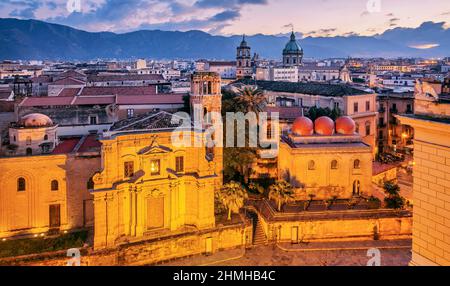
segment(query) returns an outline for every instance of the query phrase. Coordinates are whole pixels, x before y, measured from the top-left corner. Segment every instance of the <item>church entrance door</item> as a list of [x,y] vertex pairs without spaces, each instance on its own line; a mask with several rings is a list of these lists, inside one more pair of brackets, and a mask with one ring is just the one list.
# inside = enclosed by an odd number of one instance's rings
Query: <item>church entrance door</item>
[[163,228],[164,226],[164,199],[165,198],[162,197],[158,198],[148,198],[147,201],[147,230]]

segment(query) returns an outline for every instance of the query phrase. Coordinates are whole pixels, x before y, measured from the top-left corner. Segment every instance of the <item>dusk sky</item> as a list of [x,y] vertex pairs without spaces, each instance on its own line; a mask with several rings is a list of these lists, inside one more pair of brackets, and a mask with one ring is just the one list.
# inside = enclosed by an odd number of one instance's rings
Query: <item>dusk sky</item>
[[[289,32],[292,24],[296,31],[308,36],[328,36],[357,34],[372,35],[396,27],[417,27],[425,21],[446,22],[446,27],[450,28],[450,0],[444,0],[279,0],[127,0],[0,0],[0,17],[7,18],[37,19],[66,25],[90,31],[102,31],[125,32],[141,29],[179,30],[183,31],[196,29],[215,34],[227,35],[236,34],[276,34]],[[368,1],[375,2],[374,8],[367,9]]]

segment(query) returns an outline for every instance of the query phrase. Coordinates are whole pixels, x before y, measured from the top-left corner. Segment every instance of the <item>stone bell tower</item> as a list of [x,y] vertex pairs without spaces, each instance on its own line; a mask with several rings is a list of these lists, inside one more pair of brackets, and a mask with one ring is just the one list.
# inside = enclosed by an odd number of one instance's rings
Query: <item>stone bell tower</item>
[[251,49],[248,45],[245,38],[245,34],[239,47],[237,47],[236,68],[236,75],[237,79],[251,78],[253,74],[252,62],[251,55]]
[[202,121],[206,114],[212,112],[216,112],[221,113],[222,102],[221,85],[221,79],[218,73],[211,72],[197,72],[192,75],[191,84],[190,102],[191,110],[191,116],[198,116]]

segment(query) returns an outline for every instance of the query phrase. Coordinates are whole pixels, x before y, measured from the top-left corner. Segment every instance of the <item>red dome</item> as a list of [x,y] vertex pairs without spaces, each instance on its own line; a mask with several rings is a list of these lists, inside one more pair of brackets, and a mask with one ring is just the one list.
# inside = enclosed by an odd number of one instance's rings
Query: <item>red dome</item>
[[340,134],[347,135],[351,135],[355,134],[356,126],[356,125],[353,119],[347,116],[342,116],[344,117],[341,117],[336,120],[336,132]]
[[314,129],[314,125],[311,119],[310,119],[306,117],[299,117],[294,121],[292,129],[292,133],[297,136],[309,136],[313,135]]
[[333,121],[331,118],[324,116],[319,118],[315,121],[315,132],[320,135],[326,136],[330,136],[334,134],[334,128],[335,126]]

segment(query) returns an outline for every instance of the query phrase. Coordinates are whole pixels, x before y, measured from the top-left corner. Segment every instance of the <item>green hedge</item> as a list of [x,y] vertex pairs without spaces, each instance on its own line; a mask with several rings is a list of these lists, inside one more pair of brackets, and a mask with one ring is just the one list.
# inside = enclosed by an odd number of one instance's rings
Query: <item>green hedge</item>
[[81,248],[85,243],[87,239],[88,233],[87,231],[80,231],[82,232],[77,232],[61,235],[57,237],[42,237],[22,239],[12,240],[0,241],[0,258],[11,257],[55,251],[73,248]]

